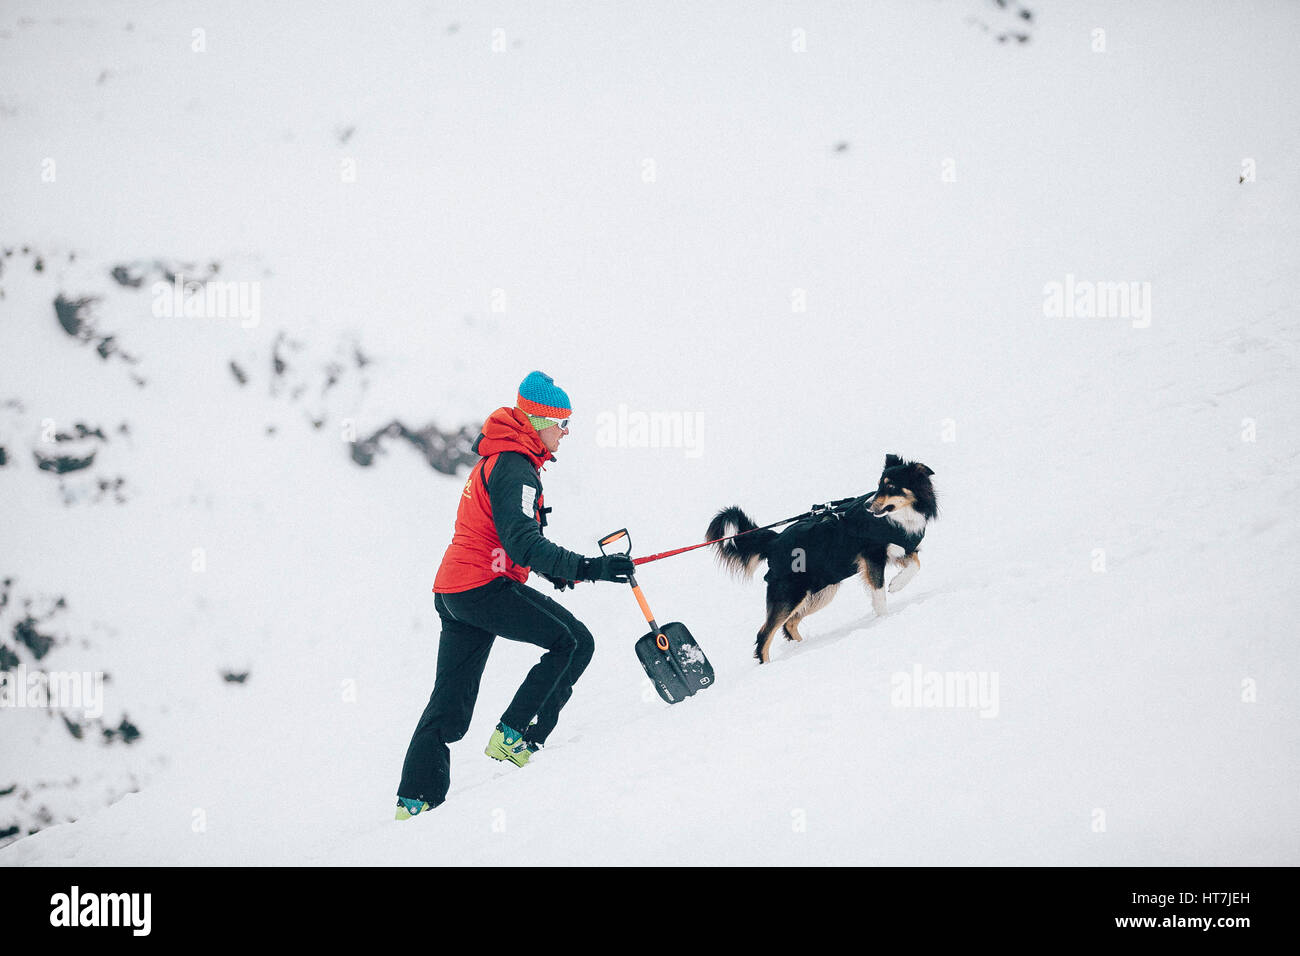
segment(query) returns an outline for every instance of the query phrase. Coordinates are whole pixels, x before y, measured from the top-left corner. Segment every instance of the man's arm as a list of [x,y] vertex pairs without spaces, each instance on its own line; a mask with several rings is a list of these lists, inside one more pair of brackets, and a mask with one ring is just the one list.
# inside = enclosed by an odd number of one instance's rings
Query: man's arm
[[583,556],[560,547],[544,537],[535,516],[535,507],[539,484],[530,463],[519,453],[505,452],[500,454],[489,478],[488,489],[496,530],[508,557],[516,564],[529,567],[539,573],[567,580],[579,580]]

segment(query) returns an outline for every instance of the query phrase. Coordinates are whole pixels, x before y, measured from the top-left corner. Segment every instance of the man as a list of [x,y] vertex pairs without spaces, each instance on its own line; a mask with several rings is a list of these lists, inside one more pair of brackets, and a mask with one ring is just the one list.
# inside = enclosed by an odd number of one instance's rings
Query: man
[[560,604],[524,584],[532,570],[563,591],[578,580],[628,582],[635,566],[626,554],[589,558],[556,546],[543,536],[546,517],[539,472],[568,433],[569,398],[549,376],[534,370],[520,384],[515,407],[500,407],[487,419],[472,448],[482,459],[472,468],[461,495],[452,543],[445,553],[434,581],[434,604],[442,623],[434,689],[409,745],[398,790],[397,820],[403,820],[443,803],[450,784],[450,743],[460,740],[468,729],[486,661],[495,636],[531,643],[546,649],[502,714],[485,752],[490,757],[522,766],[544,744],[595,649],[590,631]]

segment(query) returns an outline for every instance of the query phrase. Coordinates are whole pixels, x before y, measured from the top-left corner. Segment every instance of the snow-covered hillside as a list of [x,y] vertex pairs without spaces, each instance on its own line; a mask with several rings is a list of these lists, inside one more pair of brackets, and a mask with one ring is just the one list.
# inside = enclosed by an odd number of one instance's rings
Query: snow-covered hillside
[[[1300,864],[1296,614],[1300,193],[1300,11],[1292,5],[1046,3],[880,4],[410,4],[378,17],[366,5],[9,3],[0,20],[0,668],[102,675],[100,712],[0,706],[0,864]],[[628,526],[637,555],[698,542],[716,509],[737,503],[762,524],[874,486],[886,452],[932,466],[942,514],[925,539],[922,572],[879,619],[853,581],[762,668],[749,655],[763,612],[763,582],[730,579],[703,549],[645,566],[637,575],[659,619],[685,621],[715,664],[717,685],[676,707],[655,697],[631,650],[645,626],[627,587],[585,584],[561,598],[595,633],[598,650],[549,746],[522,770],[488,761],[481,749],[536,651],[498,640],[444,806],[405,824],[391,819],[403,754],[432,684],[439,628],[430,590],[461,492],[465,442],[533,368],[549,372],[574,400],[573,431],[544,475],[552,539],[590,555],[602,533]],[[174,276],[233,284],[221,315],[165,314]],[[665,448],[642,440],[635,422],[656,412],[690,426]]]

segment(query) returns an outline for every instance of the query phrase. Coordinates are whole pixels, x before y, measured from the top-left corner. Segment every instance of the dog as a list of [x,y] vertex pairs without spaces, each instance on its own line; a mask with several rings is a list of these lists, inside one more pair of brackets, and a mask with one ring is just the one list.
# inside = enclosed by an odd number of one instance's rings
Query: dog
[[920,569],[918,549],[929,523],[937,517],[938,505],[930,478],[935,474],[928,466],[888,454],[875,492],[838,503],[837,513],[821,513],[806,517],[780,531],[760,530],[739,507],[724,508],[709,522],[706,541],[736,535],[712,545],[722,566],[749,578],[761,562],[767,562],[766,619],[757,633],[754,655],[761,664],[769,661],[770,642],[779,627],[787,640],[800,641],[799,622],[829,604],[842,582],[858,573],[870,592],[874,613],[884,615],[886,608],[884,571],[889,563],[900,569],[888,585],[890,593],[905,587]]

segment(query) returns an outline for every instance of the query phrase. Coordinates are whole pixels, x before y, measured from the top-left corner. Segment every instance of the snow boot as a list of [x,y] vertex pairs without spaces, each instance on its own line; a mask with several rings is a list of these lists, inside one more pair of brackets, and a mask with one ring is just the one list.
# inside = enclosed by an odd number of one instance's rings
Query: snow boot
[[518,731],[498,722],[485,751],[486,755],[496,760],[509,761],[520,767],[524,766],[535,751],[539,749],[537,745],[526,742]]
[[427,802],[419,800],[397,797],[397,808],[395,816],[396,821],[407,820],[416,815],[431,808]]

